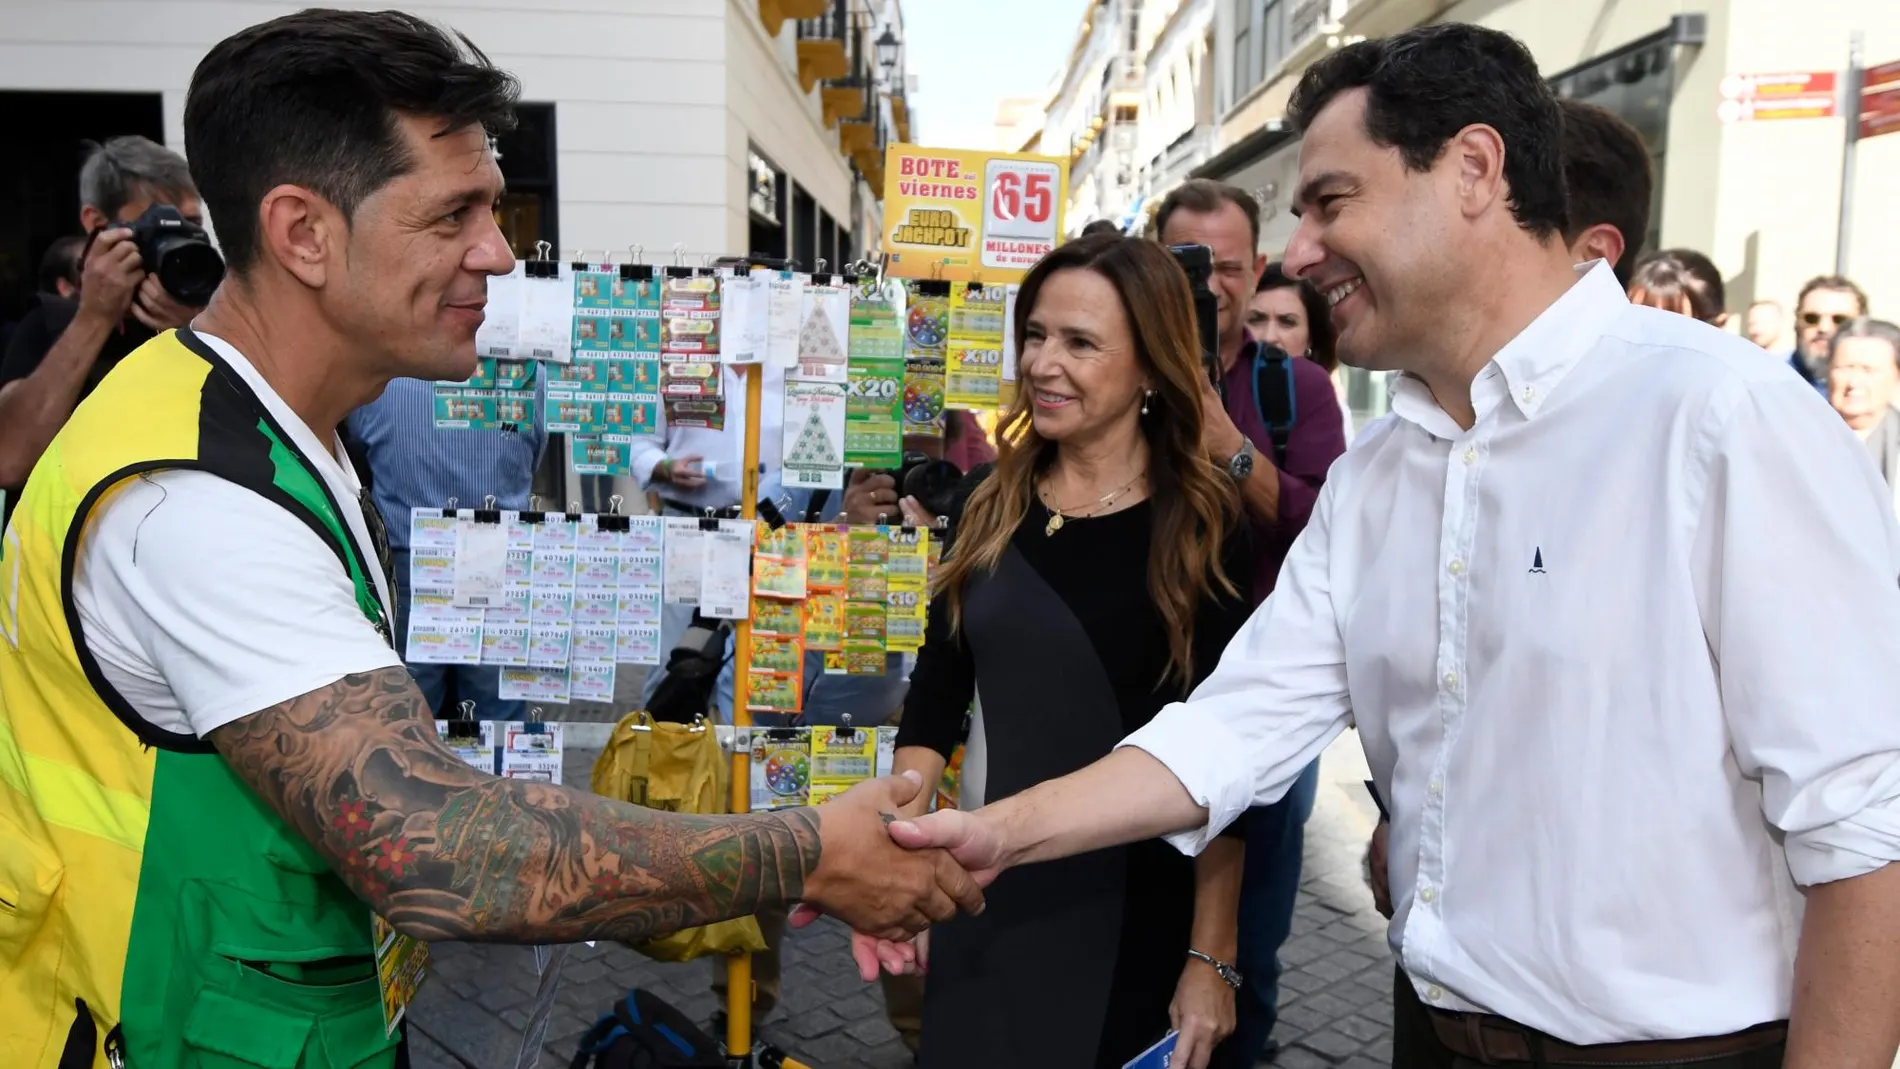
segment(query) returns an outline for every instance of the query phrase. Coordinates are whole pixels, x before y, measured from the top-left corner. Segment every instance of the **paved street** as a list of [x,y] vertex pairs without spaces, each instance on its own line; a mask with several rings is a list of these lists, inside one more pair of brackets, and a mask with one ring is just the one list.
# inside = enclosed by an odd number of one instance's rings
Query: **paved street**
[[[1283,1011],[1277,1037],[1286,1047],[1275,1064],[1292,1069],[1337,1065],[1360,1069],[1389,1066],[1391,960],[1383,939],[1384,923],[1374,912],[1361,876],[1363,850],[1375,813],[1362,785],[1366,777],[1356,738],[1349,734],[1326,753],[1315,811],[1307,829],[1306,866],[1293,937],[1284,950]],[[530,948],[443,944],[435,949],[436,970],[412,1009],[411,1048],[416,1069],[512,1069],[538,984]],[[784,954],[784,1002],[760,1026],[761,1037],[819,1069],[905,1069],[912,1058],[884,1018],[880,988],[859,982],[846,952],[843,928],[829,923],[792,935]],[[572,947],[546,1034],[542,1067],[566,1066],[579,1036],[629,985],[650,988],[704,1023],[718,1005],[708,990],[709,964],[658,965],[619,946]],[[585,784],[594,753],[578,750],[568,755],[568,783]]]

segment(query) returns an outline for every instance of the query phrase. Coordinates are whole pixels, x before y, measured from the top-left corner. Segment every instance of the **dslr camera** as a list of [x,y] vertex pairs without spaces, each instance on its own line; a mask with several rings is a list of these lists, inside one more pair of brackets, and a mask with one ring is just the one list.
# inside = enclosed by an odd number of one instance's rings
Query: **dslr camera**
[[1221,390],[1222,378],[1219,353],[1218,299],[1212,292],[1210,282],[1213,271],[1213,252],[1209,246],[1196,244],[1169,245],[1169,250],[1188,276],[1194,303],[1198,334],[1205,368],[1217,391]]
[[965,473],[951,461],[930,458],[922,452],[910,451],[904,454],[900,468],[893,474],[899,497],[915,497],[932,519],[949,516],[956,502],[956,490]]
[[175,207],[165,204],[154,204],[127,226],[141,255],[144,271],[156,276],[167,293],[181,304],[198,307],[206,305],[224,277],[225,263],[210,241],[204,228],[184,218]]

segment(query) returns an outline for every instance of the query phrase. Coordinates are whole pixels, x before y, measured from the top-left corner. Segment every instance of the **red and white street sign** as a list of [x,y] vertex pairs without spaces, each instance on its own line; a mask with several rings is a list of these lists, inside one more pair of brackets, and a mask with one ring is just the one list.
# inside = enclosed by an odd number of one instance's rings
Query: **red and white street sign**
[[1721,81],[1720,90],[1723,99],[1718,108],[1718,116],[1725,122],[1763,121],[1830,117],[1836,114],[1837,73],[1832,71],[1728,75]]
[[1865,69],[1863,73],[1862,87],[1864,92],[1870,92],[1891,85],[1900,85],[1900,60]]
[[1863,93],[1859,113],[1859,137],[1864,139],[1900,130],[1900,60],[1867,69],[1863,72]]
[[1900,84],[1863,96],[1859,118],[1859,136],[1864,139],[1900,130]]

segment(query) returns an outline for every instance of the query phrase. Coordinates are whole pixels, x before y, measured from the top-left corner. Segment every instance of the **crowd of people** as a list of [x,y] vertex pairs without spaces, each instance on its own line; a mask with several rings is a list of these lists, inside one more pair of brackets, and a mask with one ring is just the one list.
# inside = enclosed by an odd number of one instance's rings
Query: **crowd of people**
[[[1900,746],[1900,589],[1900,334],[1847,278],[1818,276],[1796,296],[1791,338],[1778,303],[1758,300],[1733,324],[1720,269],[1693,249],[1642,251],[1654,181],[1641,135],[1606,110],[1554,97],[1521,43],[1495,31],[1447,24],[1342,47],[1311,66],[1289,104],[1303,139],[1297,232],[1275,261],[1261,251],[1260,205],[1243,189],[1197,178],[1170,191],[1138,236],[1093,224],[1023,279],[1013,320],[1020,384],[992,439],[966,413],[905,444],[907,459],[956,469],[923,649],[870,678],[806,672],[803,723],[898,724],[896,772],[815,809],[718,818],[656,813],[575,790],[480,775],[445,750],[430,721],[453,702],[508,720],[493,670],[403,663],[408,510],[458,499],[524,509],[549,438],[541,425],[437,432],[429,382],[467,377],[486,281],[514,263],[489,211],[501,184],[488,136],[508,126],[518,87],[466,42],[398,12],[308,12],[250,28],[217,45],[194,73],[183,126],[192,162],[136,137],[103,143],[81,170],[82,233],[49,250],[40,299],[0,357],[0,488],[12,490],[0,722],[0,1064],[190,1066],[201,1051],[260,1064],[401,1064],[376,1007],[371,912],[408,938],[546,942],[638,938],[736,915],[762,919],[753,1012],[772,1010],[785,926],[837,915],[922,1067],[1121,1066],[1170,1031],[1185,1069],[1244,1068],[1275,1058],[1279,978],[1323,748],[1355,726],[1381,802],[1367,868],[1394,950],[1395,1067],[1617,1064],[1886,1069],[1900,1036]],[[669,427],[637,448],[636,479],[670,515],[738,509],[743,415],[719,431]],[[180,304],[144,267],[123,226],[155,203],[217,218],[229,275],[205,308]],[[767,401],[758,486],[792,518],[862,524],[935,519],[898,471],[854,470],[839,495],[779,487],[779,412]],[[687,610],[669,613],[665,648],[712,636],[694,712],[731,717],[729,638]],[[1168,248],[1208,249],[1219,344],[1205,360],[1189,283]],[[1354,433],[1341,364],[1391,373],[1392,412]],[[649,674],[646,704],[678,702],[689,656]],[[931,813],[931,790],[963,747],[959,806]],[[1259,400],[1285,389],[1290,419]]]

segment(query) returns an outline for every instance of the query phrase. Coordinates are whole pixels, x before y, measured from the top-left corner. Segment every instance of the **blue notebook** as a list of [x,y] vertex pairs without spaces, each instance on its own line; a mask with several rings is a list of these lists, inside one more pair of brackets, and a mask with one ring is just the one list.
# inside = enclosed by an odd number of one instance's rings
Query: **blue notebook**
[[1169,1069],[1178,1039],[1178,1032],[1170,1032],[1161,1040],[1127,1063],[1122,1069]]

